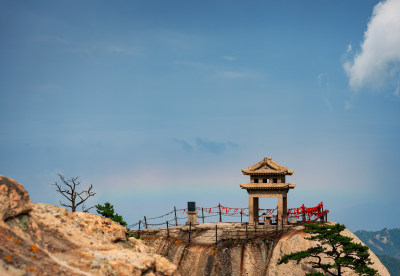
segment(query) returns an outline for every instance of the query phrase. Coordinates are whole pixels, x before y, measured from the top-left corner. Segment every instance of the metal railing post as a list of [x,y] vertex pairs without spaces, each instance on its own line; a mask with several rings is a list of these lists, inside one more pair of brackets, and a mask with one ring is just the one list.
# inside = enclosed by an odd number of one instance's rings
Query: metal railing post
[[174,206],[175,222],[175,226],[178,226],[178,223],[176,213],[176,206]]
[[167,227],[167,237],[169,237],[169,226],[168,221],[166,221]]
[[219,222],[222,222],[221,209],[221,205],[219,204],[218,208],[219,206]]

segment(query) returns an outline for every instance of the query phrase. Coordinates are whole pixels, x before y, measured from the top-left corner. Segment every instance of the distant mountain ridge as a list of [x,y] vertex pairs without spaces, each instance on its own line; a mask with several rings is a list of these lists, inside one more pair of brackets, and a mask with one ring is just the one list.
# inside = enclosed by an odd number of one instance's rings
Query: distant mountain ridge
[[377,256],[387,269],[392,276],[400,275],[400,259],[386,255],[377,255]]
[[375,254],[380,255],[386,255],[400,259],[400,228],[390,229],[385,228],[379,231],[370,231],[360,230],[353,233],[368,246]]

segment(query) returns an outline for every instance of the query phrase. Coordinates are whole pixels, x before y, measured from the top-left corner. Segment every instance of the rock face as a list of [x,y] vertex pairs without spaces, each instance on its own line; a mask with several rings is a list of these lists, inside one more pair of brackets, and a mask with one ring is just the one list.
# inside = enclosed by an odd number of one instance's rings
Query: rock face
[[22,185],[9,178],[0,175],[0,223],[6,219],[14,217],[19,214],[27,213],[31,210],[32,206],[28,193],[25,190]]
[[[266,231],[264,235],[252,237],[247,241],[240,239],[226,239],[218,238],[218,242],[215,246],[215,234],[210,233],[210,229],[215,228],[215,223],[212,228],[201,225],[193,231],[191,243],[188,243],[187,227],[172,227],[169,232],[169,237],[165,236],[166,232],[163,228],[158,232],[142,230],[142,235],[146,243],[154,248],[155,252],[165,257],[178,266],[179,272],[184,275],[257,275],[278,276],[285,275],[302,276],[306,273],[322,272],[312,268],[304,261],[299,264],[292,261],[287,264],[277,265],[278,260],[284,255],[289,253],[303,250],[316,245],[316,242],[304,239],[309,234],[303,233],[303,225],[284,229],[284,234]],[[370,252],[370,257],[373,263],[372,267],[377,270],[381,276],[386,276],[390,275],[374,253]],[[232,234],[237,235],[236,224],[218,224],[221,235]],[[362,243],[356,236],[346,229],[342,234],[353,238],[355,243]],[[345,270],[344,275],[358,275],[352,271]]]
[[271,253],[275,245],[275,241],[266,239],[258,239],[252,242],[245,243],[243,242],[220,242],[217,246],[213,245],[195,244],[189,245],[185,242],[173,239],[152,239],[150,244],[152,244],[158,253],[166,257],[171,261],[178,266],[179,272],[183,275],[266,275],[268,267],[271,257]]
[[[272,253],[270,264],[267,275],[269,276],[276,275],[304,275],[305,273],[318,272],[318,270],[313,269],[306,265],[304,261],[298,265],[293,261],[286,264],[277,265],[278,260],[284,255],[292,252],[304,250],[317,244],[317,242],[303,239],[309,235],[301,230],[287,233],[281,236],[276,245]],[[381,276],[391,276],[385,267],[371,250],[369,250],[371,260],[374,263],[371,267],[377,270]],[[353,238],[353,242],[358,243],[364,244],[351,232],[347,228],[340,234]],[[346,275],[358,275],[352,271],[345,269],[343,273]]]
[[[317,271],[311,269],[303,262],[299,264],[291,262],[277,266],[277,262],[281,256],[313,246],[313,241],[305,240],[306,235],[302,230],[302,226],[287,227],[280,232],[276,228],[254,229],[247,233],[239,223],[217,223],[218,232],[215,236],[215,224],[201,224],[191,231],[191,243],[188,242],[189,227],[171,227],[168,232],[164,229],[142,231],[143,241],[133,238],[127,238],[125,228],[109,219],[88,213],[76,212],[72,213],[63,208],[45,204],[39,204],[31,202],[28,194],[20,184],[9,178],[0,176],[0,275],[228,275],[265,275],[269,276],[298,275]],[[374,263],[372,267],[378,270],[380,275],[385,276],[390,274],[374,254],[370,252],[371,258]],[[346,229],[343,234],[354,238],[354,242],[362,242]],[[356,275],[349,272],[344,275]]]
[[165,258],[157,254],[140,240],[126,237],[126,229],[109,219],[88,213],[76,212],[72,213],[63,208],[45,204],[32,203],[29,199],[29,195],[20,184],[9,178],[0,175],[0,275],[178,275],[176,266]]

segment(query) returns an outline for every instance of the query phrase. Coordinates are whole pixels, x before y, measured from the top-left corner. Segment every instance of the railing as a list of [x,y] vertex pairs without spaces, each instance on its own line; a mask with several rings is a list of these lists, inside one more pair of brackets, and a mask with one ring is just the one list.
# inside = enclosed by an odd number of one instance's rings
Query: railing
[[306,222],[315,221],[325,216],[326,216],[327,212],[324,212],[323,202],[320,203],[320,204],[314,207],[308,208],[304,206],[304,203],[301,207],[297,208],[293,208],[289,209],[287,214],[288,218],[295,218],[298,220],[301,218],[302,221]]
[[[159,226],[178,226],[184,224],[179,222],[188,218],[185,216],[178,216],[180,215],[184,215],[187,209],[176,209],[175,206],[173,210],[163,215],[148,218],[145,215],[143,220],[140,220],[134,224],[128,225],[128,228],[133,228],[137,227],[138,229],[145,228],[147,229],[156,226],[156,228],[163,228]],[[205,218],[213,218],[218,217],[218,222],[223,222],[223,217],[235,218],[241,222],[243,222],[243,216],[248,217],[248,208],[239,208],[227,207],[220,204],[218,206],[212,207],[198,207],[196,208],[198,212],[197,219],[205,224]],[[287,216],[288,219],[292,218],[296,218],[296,221],[308,222],[317,220],[326,215],[326,211],[323,210],[323,203],[321,202],[318,206],[309,208],[305,207],[303,203],[302,207],[288,209]],[[277,208],[273,209],[259,209],[259,217],[260,219],[260,214],[273,215],[272,222],[276,224],[278,220],[276,212],[277,212]]]

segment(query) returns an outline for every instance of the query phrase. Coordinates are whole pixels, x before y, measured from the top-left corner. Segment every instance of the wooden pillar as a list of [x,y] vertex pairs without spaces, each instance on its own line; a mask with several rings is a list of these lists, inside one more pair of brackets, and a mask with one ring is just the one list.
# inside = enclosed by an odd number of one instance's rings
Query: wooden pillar
[[252,195],[249,194],[249,208],[248,206],[249,210],[249,224],[253,224],[254,222],[254,208],[253,204],[254,202]]

